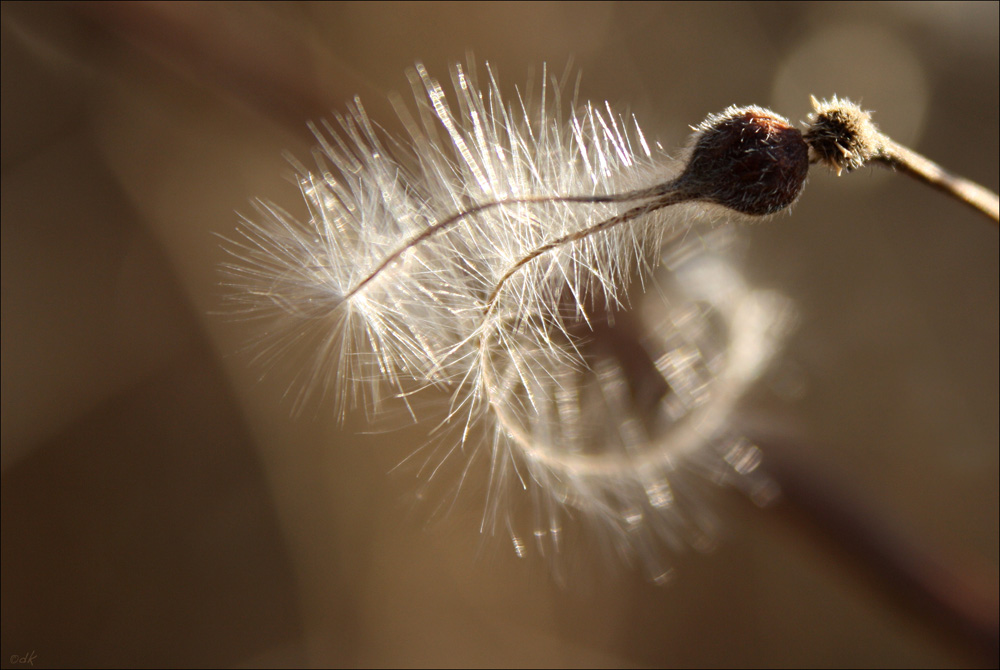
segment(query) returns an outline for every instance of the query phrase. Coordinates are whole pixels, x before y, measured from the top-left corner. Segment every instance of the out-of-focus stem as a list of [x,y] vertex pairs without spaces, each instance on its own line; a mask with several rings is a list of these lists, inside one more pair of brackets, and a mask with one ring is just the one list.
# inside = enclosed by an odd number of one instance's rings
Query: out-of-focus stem
[[[763,469],[782,491],[772,511],[820,540],[828,550],[845,558],[857,574],[893,605],[974,664],[996,668],[1000,644],[1000,600],[997,568],[980,556],[949,545],[937,544],[906,530],[906,525],[858,492],[849,480],[836,477],[806,446],[769,435],[767,430],[757,428],[751,420],[733,428],[748,435],[763,453]],[[643,405],[656,404],[670,389],[657,368],[644,352],[636,331],[625,317],[614,329],[602,327],[594,332],[618,353],[633,392],[643,388]]]
[[811,463],[806,449],[777,440],[764,439],[757,443],[763,454],[765,471],[775,479],[783,494],[777,508],[820,538],[833,551],[846,558],[878,592],[929,628],[937,636],[951,641],[954,646],[986,667],[996,667],[1000,651],[997,568],[978,555],[929,543],[906,531],[903,524],[879,512],[877,507],[866,503],[850,485],[831,476],[828,469]]
[[[764,472],[779,486],[781,494],[773,510],[779,518],[790,521],[826,545],[827,550],[847,559],[854,571],[888,601],[970,661],[988,667],[996,667],[1000,645],[1000,601],[997,568],[979,556],[951,546],[936,544],[907,531],[905,525],[860,494],[848,480],[835,477],[808,448],[755,428],[753,421],[735,429],[746,433],[762,452]],[[645,389],[654,404],[670,391],[650,357],[642,355],[642,345],[626,317],[620,327],[596,331],[620,356],[632,389]]]

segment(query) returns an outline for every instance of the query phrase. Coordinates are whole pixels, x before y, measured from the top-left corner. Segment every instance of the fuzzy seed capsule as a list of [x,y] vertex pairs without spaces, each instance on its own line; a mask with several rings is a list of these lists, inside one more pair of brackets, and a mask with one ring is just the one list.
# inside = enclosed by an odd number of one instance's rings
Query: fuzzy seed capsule
[[733,106],[720,114],[709,116],[696,130],[693,149],[685,171],[676,184],[693,198],[709,201],[747,215],[764,215],[776,213],[792,204],[801,192],[809,169],[808,147],[800,131],[790,125],[788,121],[768,110],[756,106],[738,107]]

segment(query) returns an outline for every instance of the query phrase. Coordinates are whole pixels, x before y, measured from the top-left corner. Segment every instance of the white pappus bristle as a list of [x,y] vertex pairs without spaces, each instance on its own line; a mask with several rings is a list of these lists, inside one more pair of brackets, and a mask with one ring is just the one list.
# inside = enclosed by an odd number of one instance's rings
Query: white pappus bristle
[[[717,481],[748,481],[753,447],[727,434],[726,417],[737,397],[771,355],[782,324],[780,300],[746,289],[709,226],[691,226],[711,216],[702,205],[686,203],[632,214],[620,224],[553,245],[636,208],[634,201],[581,201],[646,188],[675,177],[683,167],[647,141],[635,121],[617,116],[609,107],[568,103],[543,74],[541,88],[505,101],[490,67],[481,86],[473,67],[455,66],[449,93],[419,64],[412,74],[418,113],[399,109],[408,137],[394,141],[368,117],[360,103],[318,132],[317,169],[302,172],[300,184],[312,218],[301,224],[270,205],[258,205],[258,222],[246,222],[227,271],[238,302],[269,323],[259,354],[267,358],[293,341],[308,338],[316,358],[302,375],[303,388],[333,389],[339,413],[358,400],[374,415],[382,398],[436,386],[452,394],[440,451],[489,461],[490,483],[483,530],[509,532],[520,554],[527,550],[529,534],[543,554],[559,554],[567,507],[594,522],[611,553],[639,559],[655,580],[668,574],[664,549],[703,544],[711,532],[711,516],[685,494],[676,469],[690,465]],[[522,496],[535,509],[531,528],[524,532],[511,509],[512,496]]]

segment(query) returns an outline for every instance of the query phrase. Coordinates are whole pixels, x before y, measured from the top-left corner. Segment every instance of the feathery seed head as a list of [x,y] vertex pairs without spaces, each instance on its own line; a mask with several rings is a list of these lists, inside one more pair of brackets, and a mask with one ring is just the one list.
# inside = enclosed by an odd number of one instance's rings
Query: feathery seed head
[[[779,117],[759,108],[733,108],[699,126],[692,158],[683,170],[610,107],[572,104],[569,120],[562,119],[563,101],[543,77],[539,105],[519,97],[514,105],[504,101],[491,69],[481,87],[474,68],[453,68],[453,99],[419,64],[411,76],[418,112],[400,111],[409,136],[395,142],[375,127],[360,105],[319,133],[318,171],[303,170],[300,181],[312,218],[300,224],[271,206],[261,206],[262,223],[248,223],[228,271],[248,308],[270,316],[275,327],[261,348],[268,353],[309,337],[317,356],[304,375],[305,385],[334,389],[341,409],[358,395],[373,414],[386,393],[408,398],[411,391],[435,385],[453,396],[440,438],[463,442],[470,461],[488,459],[491,480],[483,527],[492,532],[509,532],[520,554],[532,534],[541,553],[558,554],[568,507],[594,522],[618,555],[640,558],[654,580],[664,579],[666,554],[657,547],[704,546],[714,524],[677,472],[686,463],[718,481],[740,485],[753,481],[752,446],[727,431],[733,406],[773,354],[784,322],[780,300],[746,288],[715,235],[693,228],[704,212],[696,200],[707,200],[747,214],[770,214],[792,203],[801,188],[807,163],[800,134]],[[506,504],[524,488],[535,505],[534,528],[517,530]],[[442,442],[427,458],[443,460],[456,446]]]

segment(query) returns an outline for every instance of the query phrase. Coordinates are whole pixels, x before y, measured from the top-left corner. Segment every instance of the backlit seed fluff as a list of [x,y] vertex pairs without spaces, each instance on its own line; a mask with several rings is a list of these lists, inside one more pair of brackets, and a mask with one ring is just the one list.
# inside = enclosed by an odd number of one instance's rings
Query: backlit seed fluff
[[[377,128],[359,104],[319,135],[318,170],[303,170],[299,181],[312,218],[301,224],[271,205],[259,206],[259,220],[245,223],[228,269],[236,301],[269,323],[259,347],[265,356],[294,342],[309,342],[316,354],[302,374],[303,387],[332,388],[338,412],[358,399],[373,414],[388,395],[411,401],[415,392],[435,387],[450,395],[437,421],[439,438],[421,452],[432,474],[444,460],[468,459],[455,485],[461,487],[477,461],[489,469],[483,532],[508,534],[519,556],[531,549],[557,556],[572,518],[590,521],[607,552],[641,564],[656,582],[667,578],[670,549],[709,545],[714,521],[682,471],[695,470],[712,482],[741,486],[764,498],[755,448],[730,430],[729,418],[737,401],[774,355],[786,322],[782,299],[746,286],[722,241],[729,232],[705,224],[721,217],[717,204],[751,216],[778,212],[796,199],[809,166],[800,133],[771,112],[755,107],[733,108],[699,125],[685,166],[648,141],[636,122],[602,106],[566,101],[544,75],[540,90],[520,92],[513,102],[505,101],[489,67],[482,87],[473,68],[454,67],[452,93],[418,65],[411,77],[418,109],[401,114],[408,136],[400,141]],[[519,501],[528,501],[528,520],[513,513]]]

